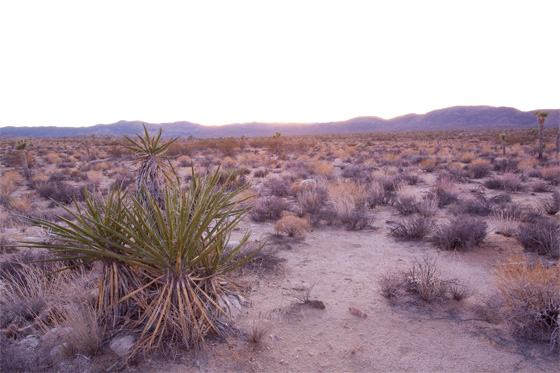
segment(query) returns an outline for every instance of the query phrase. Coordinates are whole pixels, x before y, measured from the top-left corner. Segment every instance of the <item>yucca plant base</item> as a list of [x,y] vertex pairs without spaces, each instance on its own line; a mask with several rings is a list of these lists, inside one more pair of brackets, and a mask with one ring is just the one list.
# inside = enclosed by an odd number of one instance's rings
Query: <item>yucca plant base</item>
[[100,261],[104,264],[97,296],[99,321],[111,326],[115,332],[125,331],[137,334],[136,351],[148,353],[171,344],[180,344],[187,348],[198,348],[204,345],[205,337],[212,333],[219,334],[223,331],[222,322],[228,318],[230,299],[238,294],[238,289],[227,278],[229,272],[249,261],[253,255],[237,261],[235,256],[250,237],[247,232],[235,248],[226,250],[232,230],[247,214],[247,208],[238,207],[242,201],[235,201],[235,197],[244,190],[228,191],[220,181],[221,174],[218,169],[214,174],[193,179],[188,190],[183,190],[179,182],[164,184],[162,202],[143,189],[135,196],[117,189],[104,198],[97,198],[87,192],[84,207],[75,204],[77,212],[66,210],[74,220],[64,219],[62,224],[41,220],[31,220],[50,231],[54,240],[50,243],[26,242],[27,247],[50,249],[59,260],[75,259],[83,262]]

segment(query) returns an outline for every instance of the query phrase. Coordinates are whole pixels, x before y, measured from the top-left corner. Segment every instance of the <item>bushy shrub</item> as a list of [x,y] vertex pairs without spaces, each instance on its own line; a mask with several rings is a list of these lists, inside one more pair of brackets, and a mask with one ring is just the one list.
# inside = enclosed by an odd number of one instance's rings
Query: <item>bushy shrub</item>
[[431,239],[437,248],[444,250],[461,250],[470,249],[479,244],[484,240],[487,234],[487,223],[484,221],[478,218],[466,215],[459,215],[446,224],[443,224],[435,227]]
[[312,225],[316,225],[321,220],[321,212],[328,198],[328,193],[325,188],[314,184],[299,190],[296,195],[298,207],[298,212],[301,217],[308,214]]
[[291,184],[288,179],[283,179],[275,178],[269,180],[265,185],[268,194],[273,196],[284,197],[288,196],[292,193],[290,192]]
[[535,222],[521,225],[516,236],[517,239],[526,251],[535,252],[541,255],[547,255],[553,258],[560,258],[560,225],[554,221],[540,218]]
[[430,234],[433,228],[434,224],[432,220],[423,216],[414,216],[416,217],[411,217],[396,223],[393,223],[393,225],[390,229],[391,234],[395,237],[402,239],[409,240],[416,240],[421,239]]
[[419,214],[425,217],[429,217],[435,215],[438,209],[439,205],[439,201],[437,195],[433,193],[429,193],[429,194],[423,197],[417,204],[417,209]]
[[409,191],[401,191],[398,192],[393,204],[393,205],[401,215],[409,215],[418,212],[418,203],[414,194]]
[[269,197],[258,198],[253,208],[250,212],[249,215],[251,219],[257,222],[263,222],[269,219],[277,219],[281,217],[283,211],[288,208],[288,203],[284,199],[274,196]]
[[496,158],[493,163],[494,167],[494,171],[499,172],[513,172],[517,171],[518,167],[518,161],[515,160],[510,158]]
[[521,180],[519,176],[514,174],[505,174],[499,177],[498,176],[494,176],[485,181],[484,184],[489,189],[501,190],[516,191],[520,191],[522,186]]
[[540,170],[541,172],[542,178],[550,183],[550,184],[555,185],[559,185],[560,183],[560,166],[548,166],[550,167],[545,167]]
[[50,183],[43,183],[38,185],[36,189],[40,196],[44,198],[50,199],[56,202],[63,204],[68,204],[75,200],[82,201],[84,198],[84,187],[74,187],[67,183],[62,181]]
[[469,214],[481,216],[487,216],[492,213],[493,202],[481,193],[476,193],[474,198],[470,198],[459,203],[459,212],[463,214]]
[[560,193],[556,192],[554,192],[550,197],[541,201],[540,204],[541,207],[544,212],[549,215],[554,215],[560,211]]
[[482,160],[481,160],[474,161],[470,164],[468,169],[470,177],[476,179],[482,178],[487,176],[491,174],[492,168],[490,162]]
[[310,228],[309,224],[306,220],[293,216],[287,216],[280,219],[275,225],[275,231],[279,233],[285,233],[290,237],[305,238],[305,232]]
[[499,266],[496,271],[497,285],[503,304],[501,309],[505,314],[506,319],[516,335],[537,340],[548,341],[553,349],[560,341],[560,264],[547,266],[539,262],[535,264],[528,263],[521,257],[514,257]]
[[269,170],[264,168],[261,168],[254,171],[254,177],[261,178],[263,178],[267,176],[269,172]]
[[403,293],[408,293],[417,295],[426,302],[431,302],[435,300],[442,300],[446,298],[451,298],[460,301],[468,297],[472,294],[472,290],[469,286],[455,278],[449,279],[444,278],[437,265],[437,259],[427,255],[420,259],[416,258],[411,268],[407,271],[394,270],[386,273],[380,278],[380,286],[381,294],[387,298],[394,298],[399,296]]
[[371,208],[373,208],[378,205],[385,203],[386,193],[385,189],[381,183],[377,181],[373,181],[366,186],[365,196],[367,205]]

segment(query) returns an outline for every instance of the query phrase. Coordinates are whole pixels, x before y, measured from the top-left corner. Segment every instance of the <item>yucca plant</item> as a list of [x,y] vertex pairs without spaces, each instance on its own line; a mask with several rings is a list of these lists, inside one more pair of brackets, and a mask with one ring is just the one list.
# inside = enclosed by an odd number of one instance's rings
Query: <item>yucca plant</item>
[[[236,197],[248,187],[246,185],[232,192],[227,190],[228,182],[223,183],[220,169],[204,177],[196,176],[186,190],[182,188],[178,179],[160,184],[160,196],[154,196],[144,182],[136,195],[116,189],[103,199],[85,191],[85,204],[82,208],[76,203],[76,213],[64,208],[73,217],[60,223],[34,219],[31,221],[48,229],[53,237],[51,243],[27,242],[26,247],[50,248],[59,260],[102,261],[104,270],[99,283],[98,306],[101,315],[111,322],[113,327],[137,330],[139,334],[135,351],[149,352],[168,343],[175,345],[179,342],[188,348],[202,346],[208,333],[221,333],[221,322],[228,317],[231,298],[237,296],[239,290],[228,279],[227,274],[251,259],[252,254],[239,261],[235,257],[249,238],[248,232],[233,249],[228,249],[231,231],[246,216],[248,209]],[[146,148],[155,144],[147,140],[147,131],[141,141]]]
[[171,144],[175,142],[179,137],[174,138],[164,143],[161,142],[162,129],[160,128],[156,136],[151,136],[143,123],[144,136],[137,134],[135,139],[125,135],[124,138],[126,142],[123,146],[134,153],[134,162],[140,165],[137,175],[136,184],[137,192],[143,201],[147,203],[147,193],[157,200],[159,206],[163,207],[163,186],[166,181],[170,181],[167,173],[171,167],[170,164],[165,162],[169,158],[164,156],[165,153]]

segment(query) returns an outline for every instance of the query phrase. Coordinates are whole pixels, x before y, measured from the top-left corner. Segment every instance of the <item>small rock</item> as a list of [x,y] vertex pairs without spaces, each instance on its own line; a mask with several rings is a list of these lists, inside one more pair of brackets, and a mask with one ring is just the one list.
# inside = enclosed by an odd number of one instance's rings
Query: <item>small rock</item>
[[112,340],[110,344],[110,349],[116,354],[121,357],[128,355],[134,347],[134,337],[130,335],[126,335],[128,336],[123,336],[117,337]]
[[35,349],[39,344],[39,338],[33,335],[29,335],[31,336],[28,336],[19,342],[20,346],[22,346],[23,349]]
[[358,309],[353,307],[349,307],[349,312],[353,315],[362,318],[367,318],[367,314],[363,312]]

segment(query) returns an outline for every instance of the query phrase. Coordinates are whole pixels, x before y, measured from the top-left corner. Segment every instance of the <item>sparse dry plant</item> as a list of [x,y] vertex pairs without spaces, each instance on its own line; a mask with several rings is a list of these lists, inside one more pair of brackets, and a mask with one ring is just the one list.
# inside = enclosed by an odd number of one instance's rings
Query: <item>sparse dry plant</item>
[[408,272],[406,276],[406,290],[409,292],[418,294],[422,300],[429,302],[438,299],[442,299],[445,295],[447,290],[446,283],[443,279],[439,269],[437,267],[437,256],[435,259],[427,255],[420,260],[416,259],[412,267]]
[[263,341],[265,336],[271,331],[275,323],[281,315],[281,311],[279,310],[263,311],[259,309],[253,311],[246,334],[249,340],[249,342],[255,345],[261,345]]

